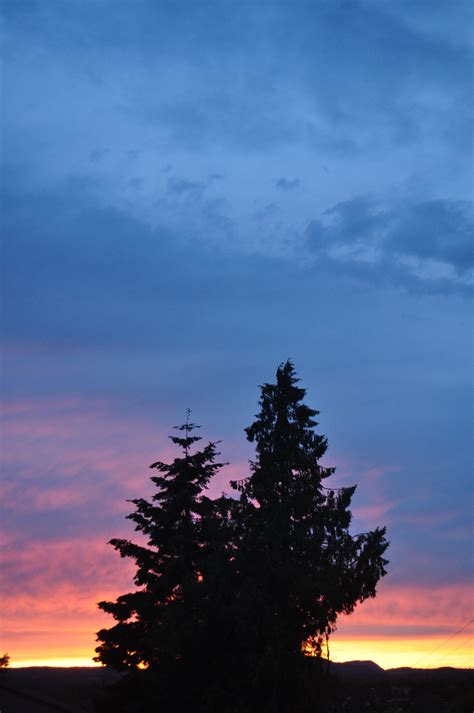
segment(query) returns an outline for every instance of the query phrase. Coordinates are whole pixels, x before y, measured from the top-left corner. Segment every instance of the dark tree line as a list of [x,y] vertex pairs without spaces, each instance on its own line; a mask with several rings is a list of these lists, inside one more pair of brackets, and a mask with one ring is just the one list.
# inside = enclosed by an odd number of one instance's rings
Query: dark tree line
[[151,477],[157,491],[150,501],[136,498],[134,512],[128,516],[146,537],[146,545],[116,538],[110,542],[123,557],[132,557],[136,562],[135,591],[118,597],[115,602],[100,602],[98,607],[113,615],[116,625],[98,632],[97,661],[128,674],[98,706],[99,710],[131,712],[175,710],[196,713],[279,713],[323,710],[324,668],[320,659],[340,613],[351,613],[358,603],[376,594],[376,584],[385,573],[385,527],[353,537],[349,532],[351,519],[350,506],[355,487],[332,489],[324,485],[335,470],[318,464],[327,449],[327,439],[315,432],[317,412],[303,403],[305,390],[299,387],[291,361],[279,366],[275,383],[261,386],[260,411],[246,431],[248,440],[255,443],[256,453],[249,477],[232,483],[234,494],[212,500],[203,493],[221,466],[216,442],[199,449],[195,425],[188,420],[171,439],[182,452],[169,464],[158,461],[150,466],[157,474]]

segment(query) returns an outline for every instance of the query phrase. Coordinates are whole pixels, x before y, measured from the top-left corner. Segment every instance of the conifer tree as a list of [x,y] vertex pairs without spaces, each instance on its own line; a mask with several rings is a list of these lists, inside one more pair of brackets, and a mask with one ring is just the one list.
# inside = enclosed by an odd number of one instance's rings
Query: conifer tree
[[98,604],[101,609],[113,615],[117,622],[112,628],[99,631],[97,636],[99,643],[95,660],[117,670],[129,670],[137,667],[163,671],[178,664],[183,671],[187,661],[193,658],[199,636],[203,549],[200,540],[199,510],[203,491],[222,464],[217,462],[216,443],[210,443],[200,450],[193,451],[193,445],[201,439],[191,433],[198,427],[189,421],[189,411],[186,423],[176,428],[182,435],[169,437],[183,452],[169,464],[158,461],[149,466],[160,474],[150,478],[158,490],[150,501],[141,498],[130,501],[135,505],[135,511],[128,516],[136,525],[135,529],[146,536],[148,544],[137,544],[125,539],[112,539],[111,543],[122,557],[130,557],[135,560],[137,568],[134,580],[138,590],[118,597],[115,602],[103,601]]
[[[319,656],[335,626],[339,613],[351,613],[358,602],[375,595],[377,582],[385,573],[386,560],[382,557],[387,547],[384,528],[353,537],[349,532],[351,517],[349,508],[356,486],[328,490],[322,482],[334,473],[335,468],[324,468],[319,462],[327,450],[327,439],[315,432],[317,411],[304,404],[305,390],[299,387],[292,362],[288,361],[277,368],[276,383],[261,386],[260,410],[254,422],[246,430],[248,440],[256,444],[256,460],[251,463],[251,476],[233,485],[241,494],[241,512],[245,533],[239,549],[242,609],[246,617],[245,631],[253,634],[252,646],[257,655],[256,670],[262,671],[256,687],[269,693],[258,710],[285,711],[285,681],[304,648]],[[293,683],[286,688],[294,695]]]

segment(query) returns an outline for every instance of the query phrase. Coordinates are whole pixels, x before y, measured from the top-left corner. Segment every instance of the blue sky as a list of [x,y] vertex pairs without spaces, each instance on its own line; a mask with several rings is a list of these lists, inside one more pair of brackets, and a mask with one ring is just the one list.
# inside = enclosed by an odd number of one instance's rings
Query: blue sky
[[[86,523],[97,552],[122,524],[123,500],[146,489],[148,459],[165,447],[167,433],[190,405],[209,438],[222,440],[223,454],[240,473],[251,453],[242,433],[256,409],[259,383],[272,379],[278,363],[290,356],[308,389],[308,403],[321,410],[320,429],[329,439],[328,461],[338,464],[337,482],[357,482],[356,525],[389,525],[391,567],[380,600],[398,588],[441,588],[440,603],[423,635],[448,632],[454,623],[446,602],[461,595],[472,571],[470,556],[472,485],[472,194],[472,6],[470,2],[341,1],[240,3],[232,2],[27,2],[4,4],[3,184],[3,388],[6,404],[5,527],[13,553],[36,542],[75,543]],[[81,585],[62,577],[64,550],[57,550],[58,581],[80,595]],[[38,575],[27,562],[11,574],[33,582]],[[118,466],[113,475],[97,465],[106,454]],[[117,570],[110,569],[110,590],[122,586]],[[11,628],[12,657],[21,627]],[[35,493],[25,510],[18,504],[27,493]],[[459,627],[471,614],[461,606]]]

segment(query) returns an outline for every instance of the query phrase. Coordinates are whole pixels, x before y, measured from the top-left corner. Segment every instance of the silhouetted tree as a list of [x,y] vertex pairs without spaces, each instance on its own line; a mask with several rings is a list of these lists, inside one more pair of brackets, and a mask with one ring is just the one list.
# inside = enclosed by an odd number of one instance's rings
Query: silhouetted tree
[[325,468],[318,463],[327,450],[327,438],[315,433],[317,411],[303,404],[305,390],[299,387],[292,362],[288,361],[277,369],[276,383],[261,386],[260,410],[255,421],[246,430],[248,440],[256,444],[256,460],[251,463],[251,476],[233,485],[241,494],[239,516],[242,520],[243,534],[238,554],[240,608],[243,622],[242,631],[254,662],[253,687],[260,694],[255,710],[274,711],[300,710],[298,700],[299,672],[305,664],[301,661],[304,651],[321,656],[322,646],[334,629],[338,614],[352,612],[357,603],[375,595],[377,582],[385,573],[383,554],[387,547],[384,528],[353,537],[349,532],[351,517],[349,506],[356,487],[327,489],[322,482],[334,473],[335,468]]
[[[211,442],[201,450],[192,450],[195,443],[202,439],[191,434],[196,427],[188,418],[185,424],[176,428],[184,435],[169,437],[181,449],[182,455],[169,464],[159,461],[150,465],[160,474],[151,478],[158,490],[151,500],[139,499],[132,500],[136,508],[128,517],[148,539],[147,547],[124,539],[112,539],[111,543],[122,557],[132,557],[138,565],[134,580],[139,590],[120,596],[115,602],[101,601],[99,607],[112,615],[119,622],[111,628],[99,631],[96,660],[117,670],[131,670],[142,668],[155,675],[153,681],[175,678],[181,674],[187,676],[197,657],[196,649],[201,638],[199,634],[204,607],[201,603],[203,556],[204,552],[200,538],[199,514],[201,494],[222,464],[217,462],[216,444]],[[163,684],[157,695],[164,704],[167,695]]]
[[10,657],[8,653],[5,653],[4,655],[0,657],[0,669],[6,669],[9,665],[10,661]]

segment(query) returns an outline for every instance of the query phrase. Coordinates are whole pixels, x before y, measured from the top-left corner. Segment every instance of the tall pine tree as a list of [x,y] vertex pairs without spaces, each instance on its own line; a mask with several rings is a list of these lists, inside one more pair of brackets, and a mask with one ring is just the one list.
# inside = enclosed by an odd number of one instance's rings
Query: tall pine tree
[[260,410],[255,421],[246,430],[248,440],[256,444],[256,459],[251,464],[251,476],[233,485],[242,494],[240,516],[244,521],[244,536],[239,548],[240,592],[246,627],[255,655],[255,691],[267,691],[255,709],[262,711],[287,711],[290,699],[296,711],[297,662],[308,649],[319,656],[334,627],[339,613],[351,613],[358,602],[375,595],[377,582],[385,573],[386,560],[382,557],[388,545],[384,528],[353,537],[348,531],[351,521],[350,504],[356,487],[329,489],[322,483],[334,473],[334,468],[324,468],[319,462],[327,450],[327,439],[315,432],[317,411],[304,404],[305,390],[299,387],[292,362],[288,361],[277,369],[276,383],[261,386]]

